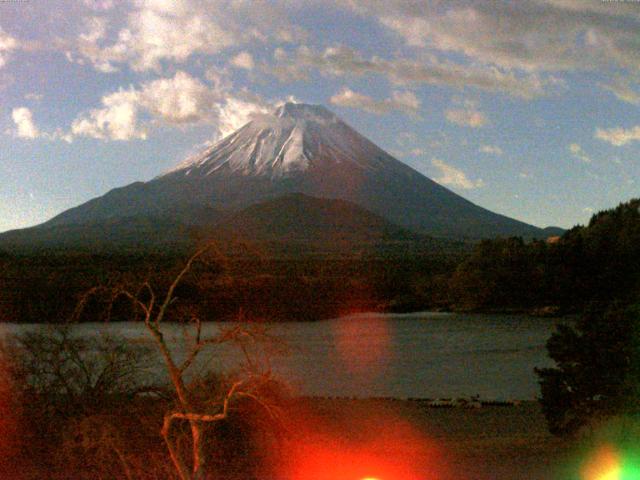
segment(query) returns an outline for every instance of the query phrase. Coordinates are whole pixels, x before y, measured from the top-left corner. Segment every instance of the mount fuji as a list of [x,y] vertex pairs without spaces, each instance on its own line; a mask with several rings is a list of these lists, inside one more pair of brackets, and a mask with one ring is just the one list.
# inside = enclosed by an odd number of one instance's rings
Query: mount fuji
[[[51,245],[71,235],[79,238],[94,237],[108,243],[121,237],[133,239],[151,234],[177,238],[191,227],[218,225],[247,208],[279,197],[300,194],[318,199],[346,201],[383,219],[392,225],[423,234],[454,239],[504,236],[547,237],[547,231],[484,209],[461,197],[396,159],[357,132],[326,108],[316,105],[285,103],[272,113],[259,115],[250,122],[204,151],[148,182],[138,182],[116,189],[60,214],[39,226],[0,234],[0,244],[30,243],[42,237]],[[273,211],[255,208],[251,211]]]

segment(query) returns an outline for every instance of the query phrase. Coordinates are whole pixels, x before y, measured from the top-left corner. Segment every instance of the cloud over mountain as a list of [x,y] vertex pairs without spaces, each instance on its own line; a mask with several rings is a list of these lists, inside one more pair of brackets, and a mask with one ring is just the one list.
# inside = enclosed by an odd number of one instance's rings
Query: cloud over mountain
[[463,171],[450,165],[439,159],[433,158],[431,164],[439,170],[440,175],[434,179],[438,182],[438,183],[467,190],[477,188],[484,186],[484,182],[481,178],[472,182]]
[[377,100],[369,96],[354,91],[345,87],[341,91],[330,98],[330,103],[340,106],[359,109],[376,114],[384,114],[395,110],[400,111],[408,115],[417,115],[421,104],[420,100],[411,91],[394,91],[391,98],[381,100]]
[[147,138],[147,130],[154,122],[169,125],[184,125],[206,122],[217,125],[221,136],[247,122],[253,113],[265,111],[259,99],[253,97],[254,101],[238,98],[229,93],[229,86],[209,72],[208,78],[215,84],[209,85],[183,71],[177,71],[173,77],[159,79],[143,83],[138,87],[112,93],[102,97],[102,107],[93,109],[77,118],[72,124],[71,133],[75,136],[84,136],[104,140],[120,140],[143,139]]

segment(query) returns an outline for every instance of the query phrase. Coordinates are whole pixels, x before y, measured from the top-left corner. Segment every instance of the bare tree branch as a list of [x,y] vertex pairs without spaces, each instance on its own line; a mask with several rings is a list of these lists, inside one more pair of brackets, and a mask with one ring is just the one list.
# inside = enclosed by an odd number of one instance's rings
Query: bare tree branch
[[[270,377],[270,365],[266,374],[256,375],[259,370],[260,358],[254,358],[253,351],[258,343],[268,338],[264,327],[237,324],[222,328],[214,335],[202,338],[202,320],[193,312],[187,325],[192,325],[195,330],[194,335],[188,334],[190,347],[184,360],[179,365],[175,360],[162,331],[162,326],[170,307],[176,300],[176,290],[192,269],[196,262],[203,259],[205,253],[213,250],[219,263],[223,258],[215,244],[208,244],[198,250],[191,256],[173,279],[161,301],[148,280],[141,284],[137,290],[133,291],[123,286],[111,289],[111,304],[121,296],[127,298],[135,308],[143,313],[145,326],[152,337],[161,355],[176,395],[178,409],[165,415],[161,432],[167,446],[171,460],[181,480],[200,480],[205,475],[204,436],[206,424],[219,421],[228,418],[233,400],[245,398],[255,402],[263,408],[271,418],[280,419],[279,414],[274,407],[261,399],[259,393],[249,380],[257,378],[266,379]],[[185,374],[205,347],[221,345],[228,343],[235,344],[245,357],[248,379],[234,382],[229,388],[220,403],[212,402],[203,402],[191,393],[185,381]],[[178,421],[188,422],[191,432],[191,460],[187,461],[179,444],[179,438],[173,435],[173,424]],[[79,317],[90,298],[100,292],[110,290],[104,287],[95,287],[87,292],[80,301],[75,313],[75,319]],[[219,411],[210,412],[217,404]]]

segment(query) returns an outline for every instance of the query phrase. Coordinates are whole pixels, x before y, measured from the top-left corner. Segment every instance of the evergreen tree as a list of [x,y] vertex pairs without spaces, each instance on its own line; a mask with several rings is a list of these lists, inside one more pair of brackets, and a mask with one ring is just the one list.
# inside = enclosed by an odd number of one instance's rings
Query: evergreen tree
[[582,316],[574,326],[563,325],[552,335],[547,344],[549,355],[557,363],[555,368],[535,369],[541,384],[541,404],[551,432],[557,435],[575,434],[583,427],[608,417],[620,415],[637,415],[640,411],[640,305],[625,308],[615,304],[604,311],[590,311]]

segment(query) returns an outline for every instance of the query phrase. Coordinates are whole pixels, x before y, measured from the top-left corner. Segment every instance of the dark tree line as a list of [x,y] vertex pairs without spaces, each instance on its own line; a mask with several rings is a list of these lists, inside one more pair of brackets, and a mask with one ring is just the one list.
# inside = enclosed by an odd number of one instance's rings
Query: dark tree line
[[636,199],[595,214],[586,226],[577,226],[558,238],[527,243],[519,238],[487,240],[476,245],[471,255],[458,265],[449,282],[450,301],[454,308],[470,310],[515,310],[576,314],[576,321],[561,324],[546,345],[555,367],[536,370],[541,388],[540,400],[550,431],[557,435],[573,435],[593,432],[605,425],[623,425],[615,441],[621,447],[636,444],[640,409],[640,201]]
[[[459,257],[436,254],[403,257],[393,256],[352,257],[302,256],[286,258],[271,258],[247,254],[226,259],[223,272],[215,265],[199,265],[192,275],[181,284],[177,295],[185,304],[200,311],[203,319],[210,320],[235,319],[240,311],[249,318],[275,321],[324,319],[355,311],[415,310],[443,306],[446,299],[443,288]],[[138,284],[144,281],[153,281],[161,291],[166,289],[185,257],[181,253],[92,255],[80,253],[41,253],[18,256],[6,255],[0,259],[0,321],[23,323],[57,323],[65,321],[72,315],[79,299],[92,287],[117,284]],[[81,321],[103,321],[107,310],[111,321],[130,320],[136,316],[128,302],[120,301],[106,308],[106,300],[96,297],[86,307]]]
[[626,427],[619,432],[616,442],[623,447],[633,446],[637,439],[637,426],[640,419],[640,272],[640,201],[633,200],[614,209],[601,212],[593,216],[588,226],[571,229],[552,249],[556,275],[559,280],[559,300],[570,306],[583,309],[575,323],[560,325],[547,344],[549,355],[556,363],[555,367],[536,370],[541,386],[541,403],[550,431],[558,435],[574,435],[615,421]]
[[[224,274],[203,267],[180,288],[179,296],[209,313],[207,319],[233,319],[241,310],[251,317],[272,320],[317,320],[359,310],[404,311],[435,309],[473,311],[514,311],[552,313],[578,313],[593,304],[606,305],[615,300],[630,304],[640,291],[640,200],[634,200],[594,215],[588,225],[575,227],[559,238],[527,242],[520,238],[502,238],[482,241],[467,250],[362,256],[300,255],[281,257],[249,254],[228,258]],[[184,258],[184,252],[114,254],[58,253],[41,252],[33,255],[0,255],[0,321],[34,323],[63,321],[72,313],[79,297],[90,287],[118,282],[134,283],[150,279],[165,288]],[[111,309],[114,320],[132,318],[125,304]],[[94,316],[106,309],[96,300],[83,320],[99,320]]]
[[595,214],[587,226],[578,226],[566,232],[562,237],[549,240],[526,243],[520,238],[486,240],[479,243],[469,257],[460,264],[452,275],[449,286],[450,300],[454,308],[472,310],[527,310],[554,307],[562,312],[582,312],[588,305],[598,304],[604,306],[616,300],[625,303],[631,303],[637,299],[640,293],[640,200],[632,200],[615,208]]

